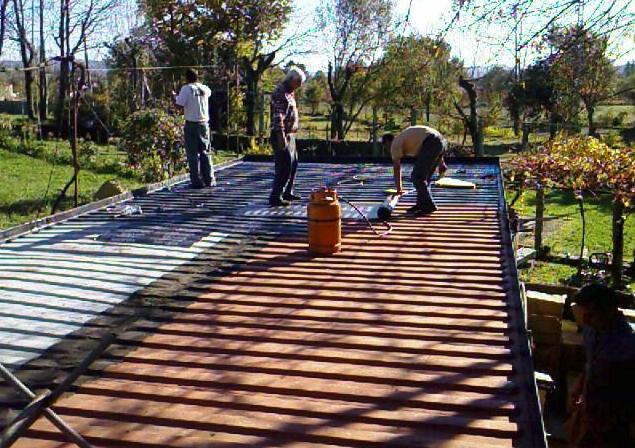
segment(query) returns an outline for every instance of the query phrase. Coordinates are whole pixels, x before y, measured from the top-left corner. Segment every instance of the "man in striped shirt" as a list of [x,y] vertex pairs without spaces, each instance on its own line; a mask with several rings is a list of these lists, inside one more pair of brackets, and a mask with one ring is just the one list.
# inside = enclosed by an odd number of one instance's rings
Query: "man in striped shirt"
[[301,199],[299,195],[294,194],[293,188],[298,162],[295,137],[299,127],[299,120],[298,111],[295,99],[294,91],[302,85],[306,79],[304,72],[296,67],[291,67],[284,79],[273,92],[271,98],[271,142],[274,152],[275,174],[269,203],[272,207],[289,205],[289,201]]

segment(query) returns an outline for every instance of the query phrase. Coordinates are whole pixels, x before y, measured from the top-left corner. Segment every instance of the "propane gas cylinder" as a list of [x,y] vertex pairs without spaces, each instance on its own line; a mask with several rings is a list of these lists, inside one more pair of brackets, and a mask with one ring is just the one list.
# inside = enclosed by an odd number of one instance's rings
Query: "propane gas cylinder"
[[324,187],[312,192],[307,208],[308,226],[308,235],[309,251],[319,254],[331,254],[341,251],[341,207],[335,190]]

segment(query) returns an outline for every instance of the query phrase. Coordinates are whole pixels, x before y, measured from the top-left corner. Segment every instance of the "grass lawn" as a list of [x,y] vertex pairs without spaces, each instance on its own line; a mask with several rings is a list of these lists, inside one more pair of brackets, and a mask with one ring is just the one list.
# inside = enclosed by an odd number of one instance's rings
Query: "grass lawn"
[[[58,193],[70,179],[73,171],[71,166],[67,164],[56,165],[48,161],[0,148],[0,207],[0,228],[5,228],[17,225],[49,214]],[[140,180],[134,176],[125,177],[114,173],[98,172],[87,170],[82,170],[79,177],[80,203],[84,204],[92,201],[94,193],[106,181],[115,179],[128,189],[137,187],[141,185]],[[63,203],[62,209],[72,208],[72,186],[66,194],[71,197]]]
[[[545,222],[545,230],[543,234],[543,243],[551,248],[552,253],[557,254],[568,253],[572,255],[579,255],[582,230],[582,225],[578,205],[572,192],[551,190],[545,194],[545,216],[557,218]],[[605,194],[594,198],[590,197],[585,200],[585,214],[587,223],[586,240],[585,244],[589,253],[600,252],[610,252],[612,248],[612,209],[611,198]],[[575,272],[574,268],[557,264],[544,263],[540,262],[532,269],[521,269],[521,276],[524,280],[545,283],[559,283],[560,279],[566,278]],[[633,261],[633,251],[635,247],[635,214],[631,213],[627,218],[625,225],[624,238],[625,243],[624,252],[625,261]],[[535,192],[528,192],[514,205],[522,216],[535,216]],[[533,235],[525,243],[532,245]],[[631,287],[635,288],[635,281]]]
[[[16,139],[9,139],[4,146],[0,146],[0,220],[0,229],[7,228],[49,215],[58,194],[72,176],[72,158],[69,144],[65,141],[34,141],[27,154],[19,146]],[[94,146],[95,153],[88,159],[83,161],[79,177],[80,205],[94,201],[94,194],[103,183],[109,180],[116,180],[125,188],[129,190],[142,186],[144,183],[138,174],[126,166],[126,155],[118,151],[115,146]],[[73,186],[67,192],[68,198],[62,202],[60,210],[65,210],[73,207]],[[213,154],[215,164],[235,157],[234,153],[221,152]]]

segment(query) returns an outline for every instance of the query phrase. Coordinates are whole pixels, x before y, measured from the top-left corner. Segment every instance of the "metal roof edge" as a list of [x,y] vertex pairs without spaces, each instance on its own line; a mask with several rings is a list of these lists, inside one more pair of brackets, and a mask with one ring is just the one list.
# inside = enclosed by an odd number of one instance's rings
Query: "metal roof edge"
[[[299,162],[310,163],[341,164],[352,163],[381,163],[392,164],[392,160],[390,157],[364,156],[357,156],[343,157],[339,156],[329,157],[316,157],[299,153]],[[450,162],[467,164],[484,163],[493,163],[499,166],[499,157],[445,157],[446,162]],[[253,154],[248,154],[244,156],[243,161],[248,162],[269,162],[273,161],[273,155]]]
[[[186,181],[189,175],[184,174],[162,181],[149,184],[131,191],[97,201],[41,218],[0,231],[0,244],[34,231],[38,231],[42,229],[88,213],[100,210],[111,205],[123,202],[138,197],[144,196],[161,189]],[[214,167],[216,171],[220,171],[243,161],[242,156],[222,163]]]
[[540,407],[538,389],[533,368],[533,363],[525,315],[526,311],[522,303],[520,283],[514,255],[513,240],[508,218],[508,213],[500,160],[496,163],[500,171],[498,178],[500,193],[499,197],[501,214],[500,218],[503,255],[505,260],[506,267],[509,271],[508,278],[510,279],[508,289],[513,306],[522,314],[521,319],[514,319],[512,332],[517,341],[517,346],[521,349],[514,355],[523,358],[527,358],[525,362],[516,363],[523,371],[518,371],[517,375],[523,383],[520,388],[522,394],[525,395],[526,411],[525,419],[528,426],[529,433],[525,439],[528,444],[519,445],[524,448],[547,448],[548,446],[542,413]]

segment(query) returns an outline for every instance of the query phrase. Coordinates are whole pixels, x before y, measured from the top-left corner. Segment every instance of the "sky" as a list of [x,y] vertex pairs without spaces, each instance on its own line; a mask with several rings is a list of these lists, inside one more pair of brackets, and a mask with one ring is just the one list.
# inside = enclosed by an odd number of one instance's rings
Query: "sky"
[[[513,44],[501,45],[511,33],[511,27],[503,25],[480,26],[478,30],[469,31],[459,25],[467,23],[469,18],[465,17],[447,33],[446,39],[451,45],[453,55],[463,60],[466,67],[500,65],[510,67],[514,66]],[[404,17],[410,4],[409,30],[424,35],[435,35],[445,28],[454,16],[453,0],[395,0],[396,17]],[[318,38],[311,44],[315,53],[301,56],[301,61],[311,71],[326,69],[328,62],[328,42]],[[632,35],[627,39],[622,39],[614,47],[616,64],[620,65],[635,59],[635,41]],[[294,13],[308,23],[314,18],[314,12],[321,0],[295,0],[296,5]],[[528,50],[521,54],[521,65],[530,65],[536,54]],[[635,14],[635,0],[616,0],[628,8]],[[604,3],[608,0],[587,0],[587,11],[591,10],[591,6],[600,2]]]
[[[463,26],[470,20],[464,13],[459,22],[455,24],[445,36],[452,48],[453,55],[461,59],[466,67],[483,67],[497,65],[512,67],[514,63],[513,44],[508,41],[506,45],[501,45],[511,33],[511,27],[499,24],[493,26],[481,25],[476,29]],[[448,25],[455,14],[453,4],[458,0],[395,0],[395,17],[403,18],[410,7],[409,22],[405,32],[416,32],[422,35],[435,36]],[[330,52],[329,43],[323,33],[307,42],[296,45],[295,51],[302,52],[301,56],[292,56],[293,61],[304,63],[311,72],[327,69]],[[134,24],[137,0],[120,0],[119,10],[107,22],[107,36],[105,31],[96,36],[97,40],[111,40],[116,36],[121,37]],[[298,33],[298,28],[314,26],[316,8],[322,0],[292,0],[294,5],[293,18],[287,28],[287,33]],[[627,38],[622,38],[613,45],[613,58],[618,66],[635,59],[635,41],[632,34]],[[585,6],[585,12],[591,12],[595,5],[616,1],[621,7],[628,8],[635,18],[635,0],[580,0]],[[534,53],[527,50],[521,54],[521,66],[529,65],[535,57]],[[17,48],[9,43],[4,59],[19,59]],[[93,50],[89,57],[93,59],[102,59],[106,53],[102,46],[102,50]],[[544,5],[557,0],[535,0],[534,3]],[[49,53],[56,51],[51,40]],[[486,4],[487,0],[474,0]],[[526,28],[532,27],[528,22]]]

